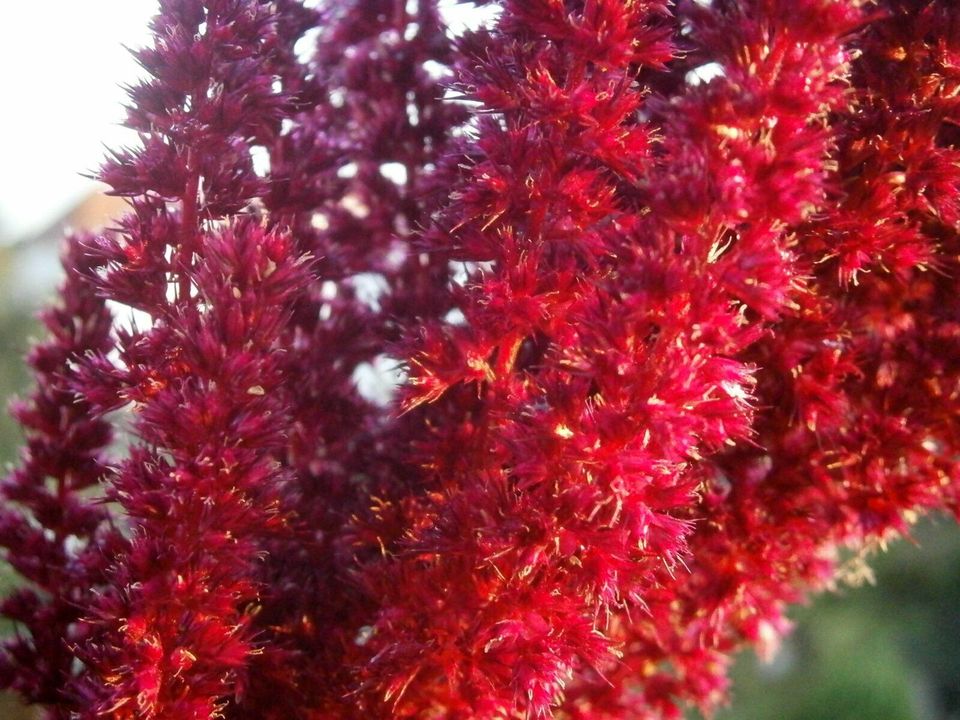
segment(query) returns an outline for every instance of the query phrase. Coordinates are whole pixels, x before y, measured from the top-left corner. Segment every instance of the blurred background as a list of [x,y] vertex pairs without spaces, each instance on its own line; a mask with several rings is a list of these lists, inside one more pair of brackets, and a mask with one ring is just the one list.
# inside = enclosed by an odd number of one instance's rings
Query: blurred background
[[[64,228],[97,229],[121,212],[124,204],[103,195],[101,186],[80,174],[95,171],[106,149],[135,141],[119,124],[123,117],[123,84],[133,82],[139,70],[123,46],[136,47],[148,41],[147,23],[157,7],[155,0],[48,0],[42,2],[3,2],[0,17],[6,32],[0,47],[0,96],[5,99],[0,129],[0,399],[5,399],[30,387],[21,358],[39,331],[34,316],[37,308],[51,299],[60,273],[57,257]],[[798,627],[771,662],[763,664],[746,652],[735,665],[733,703],[716,720],[960,720],[960,531],[952,520],[933,518],[918,526],[913,543],[901,542],[870,559],[876,582],[825,596],[793,613]],[[5,469],[15,462],[22,436],[4,411],[0,420],[0,461]],[[0,720],[25,720],[37,717],[11,697],[0,695]],[[6,568],[0,568],[0,586],[17,582]],[[3,624],[3,635],[16,630]]]

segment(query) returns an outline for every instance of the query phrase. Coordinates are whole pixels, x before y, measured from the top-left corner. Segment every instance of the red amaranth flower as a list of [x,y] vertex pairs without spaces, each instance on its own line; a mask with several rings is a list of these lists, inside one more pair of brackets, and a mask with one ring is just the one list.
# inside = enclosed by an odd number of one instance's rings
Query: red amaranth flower
[[33,347],[27,361],[35,374],[36,387],[28,398],[13,404],[13,414],[27,435],[20,465],[7,476],[0,487],[4,504],[0,516],[0,541],[6,561],[32,585],[19,589],[0,604],[0,614],[19,623],[23,630],[15,637],[7,640],[0,654],[0,682],[18,691],[29,702],[51,706],[51,717],[66,718],[79,707],[63,691],[75,672],[73,646],[85,642],[85,632],[79,621],[95,587],[104,584],[108,555],[118,540],[104,507],[89,496],[110,468],[105,452],[113,434],[108,421],[92,415],[89,404],[76,398],[73,387],[78,365],[87,354],[106,352],[112,346],[110,312],[83,277],[89,263],[82,253],[83,237],[70,237],[63,260],[66,277],[59,289],[59,303],[40,315],[49,338]]
[[79,654],[90,670],[76,689],[90,697],[83,716],[126,718],[208,718],[218,713],[230,697],[243,698],[247,662],[256,651],[250,625],[261,589],[255,571],[267,537],[285,528],[279,497],[289,477],[281,465],[291,413],[283,368],[285,349],[280,343],[297,292],[311,280],[303,255],[282,230],[265,230],[255,217],[233,217],[263,194],[266,186],[253,167],[253,148],[272,141],[296,102],[272,75],[285,57],[278,49],[279,13],[259,2],[165,2],[154,24],[157,42],[137,56],[152,78],[131,89],[130,125],[142,131],[142,147],[116,155],[100,175],[117,193],[132,196],[134,210],[117,230],[89,243],[90,280],[104,297],[144,312],[149,320],[118,333],[117,358],[104,354],[87,362],[77,387],[83,397],[101,411],[128,406],[134,417],[130,456],[120,464],[107,495],[123,509],[130,532],[129,543],[110,569],[111,585],[89,611],[94,636]]
[[395,558],[366,567],[372,594],[383,604],[364,644],[372,659],[363,672],[397,714],[408,716],[443,708],[457,716],[496,717],[516,712],[542,716],[563,700],[564,687],[576,674],[611,662],[619,644],[606,633],[611,612],[645,607],[645,595],[661,572],[673,572],[685,550],[683,508],[693,503],[694,482],[686,471],[687,464],[750,434],[750,367],[730,357],[756,337],[709,268],[712,237],[699,241],[651,234],[636,188],[652,163],[650,127],[637,121],[642,97],[633,77],[640,67],[658,67],[670,58],[664,6],[597,2],[566,15],[550,4],[507,3],[494,32],[463,44],[473,58],[460,82],[487,114],[479,124],[475,155],[428,238],[458,261],[490,264],[470,277],[459,296],[465,323],[428,325],[413,361],[408,406],[476,396],[462,423],[428,426],[429,442],[421,456],[432,487],[414,527],[390,552]]
[[[28,631],[6,645],[0,679],[59,718],[577,718],[678,718],[690,703],[709,711],[724,699],[729,655],[746,643],[768,653],[787,629],[786,607],[833,582],[836,552],[904,533],[920,511],[957,508],[960,372],[960,307],[957,303],[960,14],[948,0],[663,0],[502,0],[492,26],[452,38],[434,1],[163,0],[152,46],[136,54],[151,78],[132,88],[128,124],[141,133],[141,147],[116,153],[101,175],[132,207],[114,230],[70,243],[62,308],[45,316],[53,338],[33,353],[38,390],[16,413],[29,435],[22,465],[4,484],[0,544],[35,588],[17,593],[1,607]],[[364,384],[401,360],[410,374],[395,403]],[[106,300],[137,310],[136,321],[110,328]],[[103,451],[116,424],[129,444],[110,462]],[[112,505],[85,499],[99,482]]]

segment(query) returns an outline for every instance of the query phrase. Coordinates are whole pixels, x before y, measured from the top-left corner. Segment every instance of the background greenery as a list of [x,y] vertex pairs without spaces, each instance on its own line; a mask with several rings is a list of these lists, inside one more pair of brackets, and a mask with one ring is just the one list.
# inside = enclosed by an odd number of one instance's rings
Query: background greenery
[[837,593],[820,596],[811,606],[795,609],[796,630],[772,662],[764,665],[748,652],[740,657],[734,671],[734,705],[718,715],[717,720],[951,720],[960,717],[960,532],[951,518],[931,518],[916,528],[914,543],[901,541],[870,559],[877,583],[856,588],[840,588]]
[[[29,346],[31,336],[36,337],[40,331],[33,317],[33,310],[10,302],[3,302],[9,298],[0,298],[0,401],[25,390],[29,385],[29,378],[23,357]],[[23,436],[6,411],[6,402],[0,410],[0,463],[4,476],[15,459]],[[36,715],[24,708],[10,694],[0,694],[0,720],[32,720]],[[4,591],[13,581],[8,570],[0,565],[0,592]],[[8,622],[0,620],[0,633],[6,635],[15,630]]]

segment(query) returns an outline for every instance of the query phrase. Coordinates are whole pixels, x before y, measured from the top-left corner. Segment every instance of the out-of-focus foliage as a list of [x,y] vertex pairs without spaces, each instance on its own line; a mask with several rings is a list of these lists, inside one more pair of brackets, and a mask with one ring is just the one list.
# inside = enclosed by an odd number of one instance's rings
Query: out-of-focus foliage
[[[14,395],[22,392],[28,387],[29,377],[23,357],[29,346],[31,337],[37,330],[37,323],[30,310],[16,303],[2,303],[7,308],[0,307],[0,403],[4,407],[0,417],[0,467],[7,468],[15,460],[19,447],[22,443],[22,433],[6,410],[6,402]],[[0,717],[4,720],[31,720],[36,716],[11,693],[1,693],[0,698]],[[16,583],[13,573],[4,565],[0,570],[0,592],[6,595]],[[0,632],[8,636],[11,624],[5,619],[0,621]]]
[[[28,347],[30,334],[35,331],[36,323],[29,311],[15,311],[11,312],[0,310],[0,397],[5,399],[27,386],[29,376],[22,358]],[[22,440],[22,433],[9,415],[4,404],[4,410],[0,419],[0,460],[4,465],[13,462]]]
[[921,524],[914,534],[915,543],[900,542],[867,559],[876,580],[857,587],[839,587],[837,592],[821,596],[810,606],[797,609],[793,614],[797,627],[771,662],[762,662],[751,652],[742,653],[733,674],[733,704],[717,715],[717,720],[943,720],[960,717],[960,579],[960,537],[951,521],[934,520]]

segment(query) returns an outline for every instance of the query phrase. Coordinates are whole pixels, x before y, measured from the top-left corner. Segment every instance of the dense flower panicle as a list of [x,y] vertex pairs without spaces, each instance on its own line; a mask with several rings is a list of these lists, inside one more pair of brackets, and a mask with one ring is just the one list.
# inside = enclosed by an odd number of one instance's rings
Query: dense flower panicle
[[[663,344],[654,367],[696,371],[700,362],[706,388],[712,383],[718,396],[746,399],[750,386],[742,374],[751,366],[735,363],[762,337],[760,321],[775,321],[793,303],[801,288],[787,230],[822,203],[830,137],[823,127],[824,113],[843,96],[838,83],[846,61],[839,38],[857,20],[853,5],[815,3],[829,21],[821,38],[781,20],[774,35],[772,19],[791,16],[775,4],[746,4],[693,13],[694,33],[721,38],[733,48],[716,47],[726,76],[704,86],[695,87],[655,109],[663,124],[662,159],[650,167],[643,192],[653,211],[634,232],[641,258],[617,287],[632,292]],[[680,450],[695,461],[745,433],[729,426],[737,419],[736,408],[714,403],[693,404],[678,382],[654,397],[678,402],[680,420],[692,423],[701,412],[706,422],[692,427],[690,433],[704,445]],[[611,716],[640,711],[647,702],[655,713],[670,712],[673,691],[651,681],[644,703],[642,694],[627,695]],[[625,657],[596,678],[604,684],[603,674],[620,672],[635,681],[643,667],[656,667],[663,659],[657,646],[632,659],[630,645],[624,647]],[[659,431],[675,442],[682,437],[683,424],[655,415],[643,427],[656,438]],[[674,477],[685,477],[689,489],[701,484],[703,475],[695,466],[675,465],[669,469]],[[782,92],[792,81],[808,83],[810,91],[802,102]],[[658,635],[670,632],[672,618],[652,615],[650,625]],[[767,188],[770,184],[787,186],[793,192],[747,195],[743,189]],[[642,596],[645,608],[671,593],[649,588]],[[707,701],[718,696],[702,683],[694,697]],[[646,299],[657,286],[652,279],[665,274],[662,294]],[[633,625],[626,619],[611,627],[612,638]],[[573,700],[571,713],[597,712]],[[621,378],[618,390],[644,397]],[[685,344],[693,345],[691,355],[669,354]],[[591,345],[582,341],[569,343],[578,352]],[[609,341],[604,355],[608,360],[617,341]],[[696,519],[699,513],[681,510],[680,516]],[[629,332],[619,331],[612,338],[631,337]],[[662,308],[664,319],[650,309]],[[644,367],[633,358],[630,367]],[[592,328],[603,324],[593,317]],[[709,666],[701,655],[699,666]]]
[[[129,126],[141,133],[140,147],[116,152],[100,174],[132,207],[111,232],[70,240],[61,305],[43,316],[52,337],[30,355],[38,389],[14,411],[28,433],[22,464],[1,485],[0,546],[29,585],[0,605],[24,629],[0,652],[0,680],[57,718],[239,719],[304,718],[678,718],[691,703],[709,711],[725,698],[730,653],[747,644],[769,654],[788,627],[787,606],[835,582],[838,554],[904,533],[923,510],[959,507],[960,311],[958,304],[960,13],[949,0],[581,0],[501,0],[491,25],[453,37],[436,1],[162,0],[151,46],[135,53],[149,78],[130,88]],[[410,376],[394,404],[382,371],[405,359]],[[106,301],[138,311],[130,322],[112,322]],[[128,445],[107,456],[114,424]]]
[[[358,446],[362,436],[385,424],[384,397],[356,391],[355,373],[382,361],[396,340],[401,322],[431,315],[443,315],[450,307],[447,259],[438,255],[424,256],[413,245],[412,232],[425,221],[423,196],[432,193],[425,176],[445,152],[448,129],[462,121],[462,109],[443,105],[441,83],[450,52],[434,2],[423,2],[402,11],[396,2],[331,3],[320,8],[328,23],[317,38],[317,51],[309,64],[313,69],[310,107],[296,116],[291,129],[269,148],[275,183],[267,202],[270,222],[289,224],[298,243],[315,257],[318,282],[304,292],[291,326],[291,373],[309,373],[310,381],[302,387],[295,435],[291,439],[294,461],[306,482],[330,486],[361,470]],[[285,179],[306,177],[295,185],[288,185]]]
[[[681,697],[706,702],[724,682],[726,655],[746,639],[770,653],[787,627],[785,605],[832,581],[837,547],[865,544],[906,530],[918,510],[954,505],[956,417],[955,305],[953,299],[956,220],[931,211],[927,198],[904,190],[908,180],[927,193],[929,168],[954,152],[943,135],[956,111],[949,87],[951,42],[955,48],[957,16],[946,4],[890,4],[858,38],[861,53],[851,68],[854,89],[834,117],[837,168],[826,186],[830,203],[796,229],[795,251],[801,274],[811,276],[784,319],[751,353],[760,369],[757,396],[763,412],[757,421],[755,446],[739,448],[704,470],[704,495],[698,513],[702,518],[690,539],[690,575],[680,575],[650,604],[663,618],[640,633],[625,632],[638,660],[622,669],[621,680],[634,694],[659,695],[669,708]],[[600,717],[624,717],[626,693],[596,686],[611,703]],[[652,661],[672,665],[671,671],[637,683],[638,671]],[[879,260],[858,278],[849,271],[849,258]],[[940,186],[934,191],[947,208],[956,194]],[[935,22],[943,39],[927,45]],[[861,251],[837,253],[847,242]]]
[[311,280],[302,255],[284,232],[264,230],[254,218],[225,220],[262,196],[266,186],[253,167],[253,147],[274,139],[294,100],[275,84],[273,72],[284,60],[277,43],[278,13],[266,4],[236,1],[163,3],[155,23],[156,43],[136,55],[151,77],[131,90],[130,126],[142,131],[142,147],[114,157],[100,175],[118,193],[133,197],[133,211],[116,231],[87,244],[91,280],[102,296],[144,312],[149,320],[118,332],[117,359],[105,354],[86,363],[77,390],[101,412],[124,406],[132,409],[134,440],[127,459],[120,463],[107,495],[123,508],[131,531],[128,545],[110,568],[111,585],[89,610],[94,637],[79,654],[90,670],[75,690],[89,695],[85,714],[121,718],[207,718],[218,714],[229,699],[243,697],[246,665],[255,648],[249,626],[260,590],[254,568],[263,550],[263,538],[285,526],[279,499],[287,477],[281,465],[290,413],[280,342],[297,291]]
[[273,58],[278,52],[274,42],[278,17],[268,4],[238,0],[203,2],[196,0],[163,1],[152,27],[156,39],[153,45],[134,53],[149,78],[129,88],[130,104],[126,125],[141,133],[142,147],[116,153],[99,175],[117,194],[133,197],[145,195],[186,202],[185,187],[198,197],[185,207],[208,218],[234,214],[265,192],[265,183],[256,173],[250,151],[251,143],[266,143],[276,135],[283,119],[290,113],[291,96],[274,90]]
[[40,315],[49,337],[34,347],[27,360],[35,375],[36,386],[30,396],[14,403],[12,413],[27,434],[20,465],[7,476],[0,487],[4,504],[0,517],[0,541],[5,559],[29,585],[16,591],[0,605],[2,616],[20,623],[22,630],[16,637],[7,640],[0,654],[0,682],[17,690],[27,701],[52,706],[51,717],[68,717],[73,705],[61,692],[75,671],[71,646],[83,641],[82,608],[89,605],[93,588],[103,584],[107,556],[117,539],[106,512],[90,495],[107,472],[106,449],[113,435],[108,421],[91,415],[89,404],[77,400],[72,386],[78,364],[86,354],[105,352],[112,344],[110,311],[83,278],[87,262],[80,251],[80,238],[73,238],[62,261],[67,275],[59,291],[59,303]]
[[[432,428],[434,449],[457,452],[450,459],[426,451],[437,489],[424,505],[425,516],[394,549],[398,559],[366,568],[378,598],[386,598],[369,639],[371,684],[404,716],[445,707],[457,716],[496,717],[515,712],[543,715],[559,702],[572,673],[610,661],[618,649],[604,631],[611,610],[645,605],[645,590],[660,572],[676,565],[689,527],[676,511],[693,502],[694,485],[684,471],[687,463],[750,434],[750,368],[718,353],[710,326],[721,340],[739,332],[740,318],[727,297],[704,290],[706,253],[683,257],[645,240],[633,189],[650,161],[650,129],[635,120],[642,94],[633,83],[633,63],[657,66],[669,58],[660,4],[588,3],[579,13],[560,13],[551,2],[537,8],[507,4],[492,37],[471,39],[479,50],[462,81],[467,95],[501,116],[480,122],[476,156],[429,238],[457,260],[492,265],[468,280],[460,294],[465,324],[428,327],[412,368],[410,406],[437,400],[460,384],[473,384],[481,404],[465,418],[467,429],[449,424]],[[596,47],[582,38],[604,37]]]
[[110,570],[112,588],[95,605],[97,637],[84,659],[109,690],[100,710],[113,717],[209,718],[229,696],[243,696],[243,669],[254,647],[248,626],[259,592],[252,570],[264,537],[283,529],[278,493],[286,483],[280,462],[290,412],[281,372],[283,351],[276,342],[287,320],[292,293],[310,279],[287,237],[264,231],[251,219],[203,236],[202,264],[188,274],[199,303],[174,303],[149,331],[132,333],[120,339],[120,359],[124,367],[103,370],[119,385],[117,399],[134,404],[136,443],[113,479],[109,497],[122,506],[133,528],[128,547]]
[[[415,480],[401,462],[405,433],[415,438],[420,428],[408,417],[405,431],[384,408],[390,389],[376,373],[398,362],[390,357],[401,326],[418,318],[444,315],[451,306],[448,260],[442,253],[423,254],[414,246],[413,232],[425,223],[432,196],[431,173],[448,149],[450,128],[463,122],[464,109],[441,99],[452,51],[435,2],[401,3],[384,0],[320,3],[322,22],[298,105],[289,127],[269,147],[272,189],[264,199],[268,223],[290,227],[299,248],[312,254],[316,281],[301,290],[284,336],[285,374],[293,403],[285,460],[296,478],[284,502],[298,531],[271,548],[265,564],[263,609],[255,618],[267,651],[256,659],[251,701],[235,708],[239,715],[289,717],[292,712],[350,713],[353,702],[344,657],[365,620],[362,595],[353,579],[354,556],[380,552],[374,532],[389,532],[381,521],[373,532],[367,519],[372,498],[403,497]],[[270,651],[281,647],[288,655],[282,663]]]

